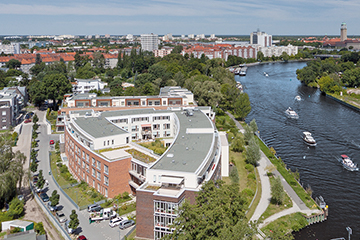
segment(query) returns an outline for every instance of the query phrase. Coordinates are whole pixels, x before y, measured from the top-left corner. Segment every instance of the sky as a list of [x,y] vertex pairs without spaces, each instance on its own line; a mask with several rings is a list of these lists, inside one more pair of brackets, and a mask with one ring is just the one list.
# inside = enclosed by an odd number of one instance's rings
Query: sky
[[60,35],[64,34],[81,35],[109,34],[114,35],[153,33],[160,35],[171,33],[175,35],[187,34],[247,35],[258,29],[272,35],[340,35],[340,26],[342,22],[347,22],[348,36],[360,34],[359,14],[360,6],[359,0],[217,0],[101,0],[16,0],[7,1],[0,0],[0,35]]

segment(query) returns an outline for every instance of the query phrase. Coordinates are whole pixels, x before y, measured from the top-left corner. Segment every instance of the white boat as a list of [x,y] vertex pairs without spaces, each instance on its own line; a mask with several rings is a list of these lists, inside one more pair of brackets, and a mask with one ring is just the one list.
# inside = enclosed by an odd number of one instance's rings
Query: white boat
[[264,72],[264,74],[267,78],[269,76],[268,73]]
[[295,100],[300,101],[301,101],[301,98],[298,94],[295,98]]
[[286,114],[288,118],[298,119],[299,117],[297,113],[289,107],[285,112],[285,114]]
[[308,145],[312,146],[316,146],[316,142],[314,138],[313,138],[311,133],[309,132],[303,132],[303,139]]
[[346,155],[341,155],[341,159],[340,157],[339,161],[343,166],[346,169],[350,171],[358,171],[359,169],[357,165],[358,164],[356,164]]

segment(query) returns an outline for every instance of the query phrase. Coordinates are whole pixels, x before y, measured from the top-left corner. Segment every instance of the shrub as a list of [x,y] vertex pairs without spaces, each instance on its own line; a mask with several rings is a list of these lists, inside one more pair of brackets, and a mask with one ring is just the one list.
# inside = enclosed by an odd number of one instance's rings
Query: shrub
[[245,167],[247,171],[252,172],[254,170],[254,166],[251,164],[246,164]]
[[128,192],[125,191],[122,195],[122,198],[125,200],[131,199],[131,197],[130,197]]
[[248,174],[247,178],[250,179],[251,179],[255,180],[256,178],[255,174],[253,173],[249,173],[251,174]]
[[38,222],[40,223],[35,223],[34,226],[35,230],[38,235],[42,235],[46,234],[46,231],[45,230],[42,222]]
[[12,137],[12,138],[14,142],[18,136],[18,133],[17,132],[13,132]]
[[127,205],[125,204],[121,206],[121,210],[125,210],[124,211],[127,209]]

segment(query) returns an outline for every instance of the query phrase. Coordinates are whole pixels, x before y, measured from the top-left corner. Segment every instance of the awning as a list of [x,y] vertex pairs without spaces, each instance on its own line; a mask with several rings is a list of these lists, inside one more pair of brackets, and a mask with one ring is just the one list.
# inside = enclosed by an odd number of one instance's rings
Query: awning
[[161,182],[164,183],[176,184],[180,184],[184,179],[182,178],[170,177],[166,177],[162,176],[161,178]]
[[142,124],[141,127],[151,127],[151,124]]

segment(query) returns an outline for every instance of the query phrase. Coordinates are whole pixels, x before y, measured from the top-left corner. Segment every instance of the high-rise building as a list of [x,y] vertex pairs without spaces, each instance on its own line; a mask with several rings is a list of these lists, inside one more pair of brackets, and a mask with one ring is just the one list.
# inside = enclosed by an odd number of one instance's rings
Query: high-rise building
[[263,47],[273,46],[272,45],[272,35],[269,35],[264,32],[260,32],[259,28],[257,31],[258,32],[252,32],[250,35],[250,44],[257,44]]
[[347,40],[347,26],[345,22],[344,21],[341,25],[341,29],[340,40],[343,41]]
[[156,34],[150,33],[152,34],[141,34],[141,49],[144,51],[150,51],[157,50],[158,48],[158,35]]

